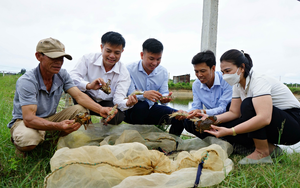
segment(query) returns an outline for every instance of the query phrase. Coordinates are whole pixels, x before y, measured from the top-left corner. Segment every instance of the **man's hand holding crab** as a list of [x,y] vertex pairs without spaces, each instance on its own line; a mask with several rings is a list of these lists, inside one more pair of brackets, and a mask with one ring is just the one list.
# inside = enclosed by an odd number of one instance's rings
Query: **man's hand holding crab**
[[101,88],[101,87],[106,85],[105,81],[101,78],[98,78],[96,79],[90,83],[89,82],[86,86],[86,90],[87,89],[97,90]]
[[101,107],[100,110],[100,116],[106,119],[107,123],[108,122],[117,114],[118,110],[116,108],[113,113],[113,114],[110,115],[110,113],[113,109],[113,107]]
[[168,92],[170,93],[166,96],[161,96],[160,98],[160,102],[161,104],[168,103],[172,100],[172,96],[171,98],[172,92]]
[[127,97],[129,98],[128,99],[126,103],[126,106],[130,107],[135,105],[138,101],[137,97],[135,96],[137,95],[131,95]]
[[[203,131],[213,135],[218,138],[229,135],[232,135],[232,130],[228,128],[223,127],[211,124],[211,129],[207,130],[205,130]],[[206,120],[209,116],[209,115],[202,113],[197,112],[195,116],[198,117],[202,117],[201,120]],[[216,119],[217,125],[218,123],[218,119],[217,121]],[[215,116],[216,118],[217,119],[217,116]]]
[[157,91],[153,90],[147,90],[149,91],[144,91],[144,95],[143,93],[144,98],[146,98],[153,102],[157,102],[162,96],[162,94]]

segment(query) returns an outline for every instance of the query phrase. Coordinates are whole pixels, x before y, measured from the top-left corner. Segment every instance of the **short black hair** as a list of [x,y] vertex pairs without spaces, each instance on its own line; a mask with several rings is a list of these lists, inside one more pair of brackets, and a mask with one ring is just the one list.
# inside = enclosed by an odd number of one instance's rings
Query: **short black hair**
[[209,50],[205,51],[199,53],[194,56],[192,60],[192,64],[194,65],[202,63],[207,63],[205,64],[211,68],[215,65],[216,65],[216,61],[215,56],[213,52]]
[[122,35],[116,32],[110,31],[106,33],[101,37],[101,42],[103,46],[107,43],[111,44],[112,45],[122,45],[122,48],[126,47],[125,46],[125,40]]
[[148,39],[144,42],[142,46],[143,48],[143,52],[148,51],[146,52],[157,53],[161,53],[163,50],[163,44],[159,41],[158,40],[153,38],[150,38]]

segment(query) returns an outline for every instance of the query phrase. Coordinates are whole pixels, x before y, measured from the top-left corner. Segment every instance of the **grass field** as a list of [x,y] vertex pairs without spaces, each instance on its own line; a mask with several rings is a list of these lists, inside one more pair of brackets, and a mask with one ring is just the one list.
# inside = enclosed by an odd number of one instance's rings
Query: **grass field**
[[[15,149],[13,145],[10,141],[10,135],[9,130],[6,126],[12,117],[13,101],[16,79],[17,81],[18,76],[7,76],[3,77],[0,77],[0,99],[0,146],[0,187],[43,187],[44,178],[50,171],[49,161],[55,151],[55,146],[52,142],[52,140],[47,140],[42,144],[28,154],[27,158],[23,159],[17,158],[15,154]],[[235,164],[234,168],[232,171],[221,184],[214,186],[215,187],[300,187],[300,165],[299,161],[300,157],[300,153],[295,153],[291,154],[285,154],[279,159],[274,160],[274,165],[238,165],[237,162],[244,156],[236,155],[229,156]]]

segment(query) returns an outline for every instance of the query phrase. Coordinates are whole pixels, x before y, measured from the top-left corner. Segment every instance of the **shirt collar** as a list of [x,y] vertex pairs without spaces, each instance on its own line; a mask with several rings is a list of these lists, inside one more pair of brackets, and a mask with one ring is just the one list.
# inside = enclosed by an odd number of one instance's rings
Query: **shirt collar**
[[38,79],[39,90],[45,90],[46,92],[46,87],[43,81],[42,76],[40,70],[40,64],[36,67],[36,71],[37,81]]
[[[103,59],[102,52],[100,56],[93,64],[98,66],[102,68],[103,68],[104,72],[105,70],[105,68],[103,64]],[[120,61],[118,61],[113,67],[110,71],[107,72],[113,72],[117,74],[120,74]]]
[[[220,81],[219,77],[216,73],[215,71],[214,74],[214,82],[212,87],[210,88],[212,88],[216,85],[220,85]],[[200,80],[199,80],[201,85],[200,86],[201,90],[202,89],[206,88],[209,89],[206,84],[202,84]]]
[[[138,69],[140,72],[144,72],[147,76],[148,75],[144,69],[142,65],[142,60],[140,60],[138,65]],[[157,66],[149,75],[149,76],[152,75],[156,75],[158,71],[157,70]]]
[[[36,80],[38,80],[39,90],[44,90],[48,92],[44,83],[40,70],[40,63],[36,68],[36,74],[38,79]],[[63,84],[61,77],[59,76],[59,72],[58,74],[54,74],[53,77],[52,84],[50,92],[51,92],[55,90],[61,85]]]

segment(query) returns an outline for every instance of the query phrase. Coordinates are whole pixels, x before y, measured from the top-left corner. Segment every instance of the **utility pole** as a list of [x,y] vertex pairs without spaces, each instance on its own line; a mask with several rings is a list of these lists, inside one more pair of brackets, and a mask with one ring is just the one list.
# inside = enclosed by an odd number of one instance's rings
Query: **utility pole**
[[202,27],[201,46],[201,51],[210,50],[216,55],[217,32],[218,16],[218,8],[219,0],[203,0],[203,14]]

